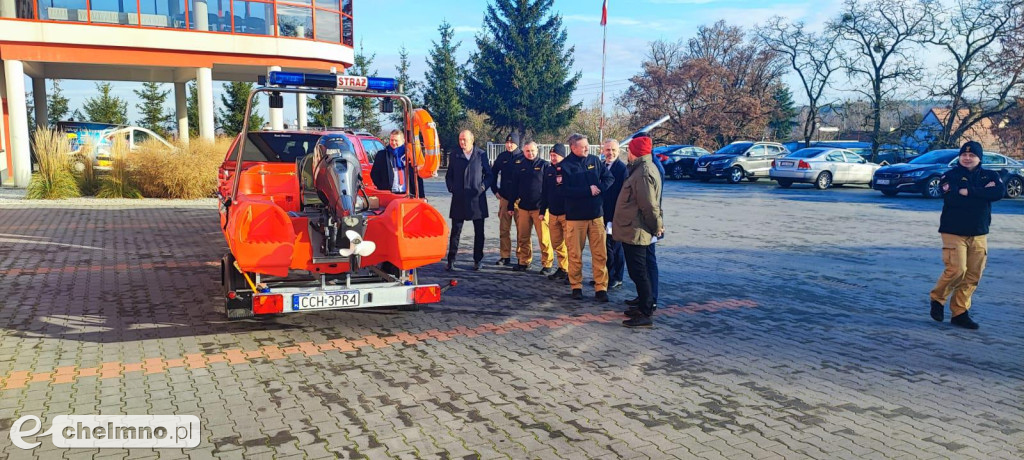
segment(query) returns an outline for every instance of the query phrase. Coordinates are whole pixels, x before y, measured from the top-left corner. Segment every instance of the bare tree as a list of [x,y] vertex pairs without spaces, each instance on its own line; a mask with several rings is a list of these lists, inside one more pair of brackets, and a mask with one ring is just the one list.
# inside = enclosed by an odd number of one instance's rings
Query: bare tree
[[985,119],[999,117],[1014,107],[1024,85],[1024,60],[1014,45],[1020,40],[1023,23],[1021,17],[1024,12],[1024,0],[957,0],[955,8],[948,10],[931,10],[927,31],[920,41],[938,47],[946,57],[939,69],[936,82],[930,91],[930,95],[950,100],[950,110],[945,120],[939,120],[943,127],[933,142],[934,147],[955,147],[963,134]]
[[762,43],[785,59],[801,80],[803,91],[808,100],[808,109],[805,113],[802,137],[806,146],[810,146],[810,140],[818,128],[819,110],[822,105],[821,99],[828,86],[833,73],[840,69],[838,42],[834,29],[821,34],[806,32],[803,21],[791,24],[784,18],[775,16],[765,25],[757,29],[756,33]]
[[868,0],[862,3],[856,0],[846,0],[843,11],[839,17],[828,24],[850,48],[850,53],[843,53],[842,64],[851,78],[865,80],[868,84],[866,89],[861,89],[854,85],[854,91],[866,95],[871,104],[872,134],[872,162],[877,161],[877,154],[885,133],[881,130],[883,105],[886,100],[893,100],[901,82],[912,84],[921,78],[923,68],[914,58],[912,51],[928,25],[928,19],[934,6],[931,0]]

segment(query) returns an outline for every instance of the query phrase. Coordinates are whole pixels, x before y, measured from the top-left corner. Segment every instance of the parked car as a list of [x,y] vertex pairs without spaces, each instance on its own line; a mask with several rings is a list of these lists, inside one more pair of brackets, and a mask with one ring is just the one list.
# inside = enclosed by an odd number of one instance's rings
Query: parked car
[[715,178],[724,178],[731,184],[739,183],[744,178],[754,183],[761,178],[768,178],[772,160],[789,153],[781,144],[770,142],[761,142],[739,141],[727,145],[712,154],[699,157],[696,162],[695,175],[701,182],[707,182]]
[[[881,144],[875,163],[883,165],[904,163],[920,155],[916,150],[898,145],[890,144]],[[812,141],[810,147],[829,147],[846,149],[859,155],[867,161],[871,161],[871,142],[843,140],[833,140],[831,141]],[[784,143],[783,145],[792,152],[807,148],[802,141]]]
[[788,188],[794,183],[812,183],[818,189],[826,189],[833,185],[859,184],[870,185],[874,172],[882,166],[865,161],[860,155],[845,149],[825,147],[813,147],[799,150],[773,161],[769,174],[770,179],[777,181],[780,187]]
[[668,145],[655,148],[652,152],[661,163],[666,172],[666,178],[679,180],[685,177],[693,177],[694,173],[694,165],[698,157],[711,154],[708,151],[702,148],[690,145]]
[[125,142],[129,149],[129,152],[137,150],[141,145],[147,142],[155,141],[167,149],[172,151],[175,147],[171,143],[156,133],[148,129],[140,127],[129,126],[113,130],[101,136],[100,143],[97,145],[95,153],[95,167],[102,170],[110,168],[112,163],[111,154],[110,150],[114,142],[118,140]]
[[[876,172],[873,179],[872,187],[887,196],[894,196],[901,192],[919,193],[930,198],[938,198],[942,195],[939,186],[940,176],[957,164],[959,153],[958,149],[941,149],[928,152],[905,164],[899,164],[883,167]],[[1007,188],[1006,196],[1010,198],[1018,198],[1024,190],[1024,164],[995,152],[984,152],[982,167],[998,172]]]

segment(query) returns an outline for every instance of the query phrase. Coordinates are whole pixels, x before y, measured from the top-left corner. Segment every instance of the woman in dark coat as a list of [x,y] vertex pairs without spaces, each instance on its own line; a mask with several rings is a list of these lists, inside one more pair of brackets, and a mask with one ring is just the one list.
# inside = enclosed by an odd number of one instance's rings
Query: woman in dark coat
[[474,270],[479,270],[483,256],[484,232],[484,219],[488,217],[488,209],[486,193],[490,186],[491,169],[485,152],[473,146],[474,136],[470,130],[463,130],[459,136],[460,150],[450,154],[449,163],[445,178],[447,189],[452,195],[450,211],[451,230],[446,270],[453,271],[464,221],[473,220],[474,230]]

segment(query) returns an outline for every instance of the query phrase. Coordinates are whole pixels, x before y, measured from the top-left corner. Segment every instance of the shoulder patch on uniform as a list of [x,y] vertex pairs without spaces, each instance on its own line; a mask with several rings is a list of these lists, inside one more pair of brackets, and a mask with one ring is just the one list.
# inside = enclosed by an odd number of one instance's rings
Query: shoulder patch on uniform
[[595,166],[593,165],[587,165],[587,169],[590,170],[595,169]]

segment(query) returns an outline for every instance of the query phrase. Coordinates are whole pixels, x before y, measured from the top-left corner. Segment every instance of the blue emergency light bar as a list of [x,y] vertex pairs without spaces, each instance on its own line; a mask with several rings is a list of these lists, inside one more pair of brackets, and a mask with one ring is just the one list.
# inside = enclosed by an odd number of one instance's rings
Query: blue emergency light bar
[[329,74],[314,74],[290,72],[270,71],[267,77],[267,84],[274,86],[291,86],[364,90],[380,92],[395,92],[398,88],[398,83],[396,79],[389,78],[369,77]]

